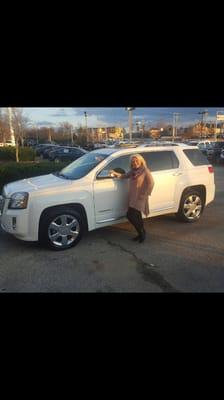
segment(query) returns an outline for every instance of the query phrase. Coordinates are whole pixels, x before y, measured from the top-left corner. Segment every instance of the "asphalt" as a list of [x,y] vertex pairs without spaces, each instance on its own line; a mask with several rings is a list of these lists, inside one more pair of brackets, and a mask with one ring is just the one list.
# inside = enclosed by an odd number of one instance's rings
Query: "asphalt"
[[138,293],[142,292],[147,293],[167,292],[171,293],[200,292],[224,292],[224,215],[223,211],[224,197],[224,166],[216,166],[215,171],[216,193],[215,201],[206,208],[200,220],[196,223],[191,224],[178,222],[174,215],[155,217],[145,221],[145,228],[147,233],[146,242],[139,244],[131,240],[135,233],[129,223],[121,224],[99,229],[90,233],[74,248],[61,252],[56,252],[42,248],[37,243],[28,243],[20,241],[0,230],[0,292],[5,293],[81,293]]

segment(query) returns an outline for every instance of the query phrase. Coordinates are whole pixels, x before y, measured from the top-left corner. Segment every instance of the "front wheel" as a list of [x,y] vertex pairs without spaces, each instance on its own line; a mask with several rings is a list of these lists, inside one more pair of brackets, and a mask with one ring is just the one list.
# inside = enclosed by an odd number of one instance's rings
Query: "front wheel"
[[204,200],[202,195],[199,191],[195,190],[189,190],[189,191],[185,193],[182,197],[177,215],[177,218],[182,221],[192,223],[198,221],[201,216],[202,213],[204,208]]
[[54,250],[65,250],[74,246],[78,244],[82,237],[83,231],[83,221],[81,216],[78,211],[71,208],[54,208],[56,209],[49,210],[48,213],[43,216],[40,223],[40,230],[39,239],[40,243]]

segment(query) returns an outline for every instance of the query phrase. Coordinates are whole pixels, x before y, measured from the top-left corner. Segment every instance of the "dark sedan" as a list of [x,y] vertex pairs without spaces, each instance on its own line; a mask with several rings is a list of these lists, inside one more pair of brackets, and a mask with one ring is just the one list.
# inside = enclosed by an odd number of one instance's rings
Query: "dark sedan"
[[220,162],[220,158],[221,152],[224,147],[224,141],[216,141],[218,142],[214,142],[211,150],[208,151],[207,156],[210,162],[213,163],[218,163]]
[[63,147],[50,152],[49,155],[49,159],[52,161],[58,162],[63,161],[73,161],[86,154],[88,152],[81,148],[69,147]]

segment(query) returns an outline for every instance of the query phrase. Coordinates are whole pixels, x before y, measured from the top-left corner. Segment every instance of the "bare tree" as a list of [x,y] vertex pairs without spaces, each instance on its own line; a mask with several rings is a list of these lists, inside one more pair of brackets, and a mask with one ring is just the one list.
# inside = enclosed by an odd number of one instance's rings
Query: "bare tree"
[[10,132],[9,128],[8,117],[2,108],[0,108],[0,142],[4,143],[5,145],[6,140],[8,140],[10,136]]
[[13,124],[13,126],[15,134],[16,141],[21,144],[22,147],[24,147],[24,141],[26,136],[27,124],[29,120],[28,118],[24,116],[22,108],[12,108],[12,112],[13,120],[12,118]]
[[62,131],[63,138],[65,138],[69,143],[70,139],[72,144],[73,144],[73,125],[66,121],[61,123],[60,122],[60,127]]

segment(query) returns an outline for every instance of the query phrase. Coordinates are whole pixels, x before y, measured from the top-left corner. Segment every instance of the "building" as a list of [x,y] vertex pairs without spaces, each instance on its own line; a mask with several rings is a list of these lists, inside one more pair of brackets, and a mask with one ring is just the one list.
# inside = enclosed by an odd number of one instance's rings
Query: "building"
[[124,129],[120,127],[114,127],[92,128],[88,128],[87,130],[88,136],[88,140],[94,142],[104,141],[110,139],[116,140],[121,139],[123,139],[124,131]]

